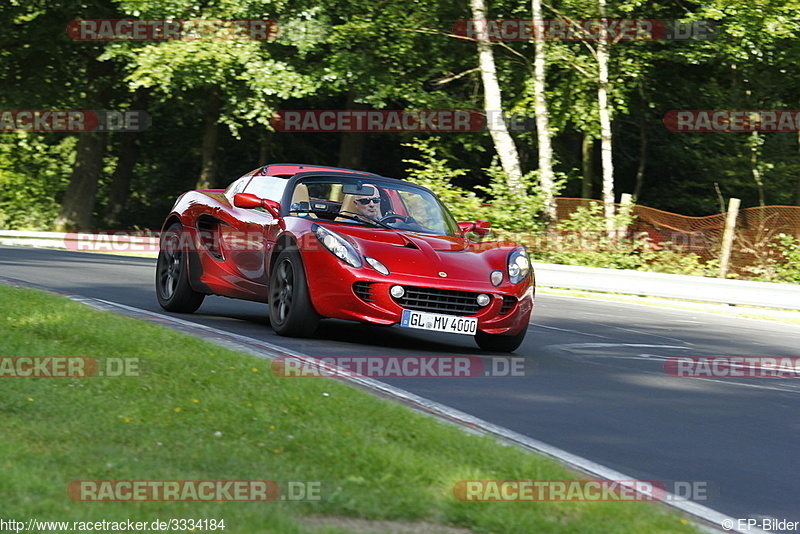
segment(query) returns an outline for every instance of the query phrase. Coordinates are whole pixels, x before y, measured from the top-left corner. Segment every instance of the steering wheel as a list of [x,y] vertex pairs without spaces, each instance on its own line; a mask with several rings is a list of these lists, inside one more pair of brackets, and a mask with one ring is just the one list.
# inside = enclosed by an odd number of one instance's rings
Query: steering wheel
[[378,222],[385,223],[395,220],[399,220],[407,224],[412,224],[417,222],[413,217],[409,216],[400,215],[395,213],[389,213],[380,218]]

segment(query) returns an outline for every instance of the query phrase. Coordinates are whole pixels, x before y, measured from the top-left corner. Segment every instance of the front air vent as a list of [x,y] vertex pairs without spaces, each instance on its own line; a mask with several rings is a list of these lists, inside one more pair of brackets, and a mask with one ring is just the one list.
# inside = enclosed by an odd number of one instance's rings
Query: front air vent
[[366,302],[373,302],[374,300],[372,290],[373,282],[360,281],[353,284],[353,290],[357,297]]
[[503,295],[503,303],[500,310],[499,314],[502,315],[509,313],[517,303],[517,298],[513,296],[507,295]]

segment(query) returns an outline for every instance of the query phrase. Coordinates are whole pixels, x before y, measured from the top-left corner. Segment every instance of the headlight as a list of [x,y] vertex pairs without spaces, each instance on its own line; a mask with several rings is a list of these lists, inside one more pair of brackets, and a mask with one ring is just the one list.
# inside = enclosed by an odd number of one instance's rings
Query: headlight
[[509,280],[512,284],[518,284],[527,278],[530,272],[530,262],[525,249],[521,247],[515,249],[508,255],[507,268]]
[[312,226],[312,231],[323,246],[338,258],[344,262],[354,267],[359,268],[363,265],[360,256],[353,245],[336,233],[316,224]]

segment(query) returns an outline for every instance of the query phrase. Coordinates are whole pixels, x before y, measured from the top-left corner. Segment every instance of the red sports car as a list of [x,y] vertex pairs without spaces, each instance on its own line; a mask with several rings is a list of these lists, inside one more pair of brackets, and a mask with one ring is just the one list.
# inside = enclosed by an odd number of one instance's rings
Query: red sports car
[[511,242],[473,241],[467,235],[486,236],[490,231],[488,221],[458,223],[431,190],[411,183],[364,172],[329,167],[275,163],[243,175],[224,190],[198,190],[181,194],[164,223],[157,265],[156,290],[159,303],[165,310],[192,313],[209,294],[269,303],[270,324],[280,336],[308,336],[314,333],[320,318],[334,318],[473,336],[482,349],[510,352],[518,348],[524,339],[533,305],[533,274],[525,248]]

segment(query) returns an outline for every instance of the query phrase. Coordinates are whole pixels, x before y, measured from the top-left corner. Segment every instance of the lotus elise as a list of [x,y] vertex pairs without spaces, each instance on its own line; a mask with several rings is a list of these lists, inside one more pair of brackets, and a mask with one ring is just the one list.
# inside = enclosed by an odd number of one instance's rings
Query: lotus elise
[[512,242],[487,240],[492,231],[487,221],[458,222],[431,190],[413,183],[354,170],[299,164],[275,164],[256,169],[238,178],[225,189],[187,191],[177,199],[162,228],[156,275],[156,291],[159,304],[167,311],[191,313],[197,310],[207,294],[267,303],[271,326],[278,335],[303,337],[312,335],[323,317],[368,323],[472,336],[484,350],[512,352],[523,342],[533,306],[534,288],[532,268],[525,248]]

